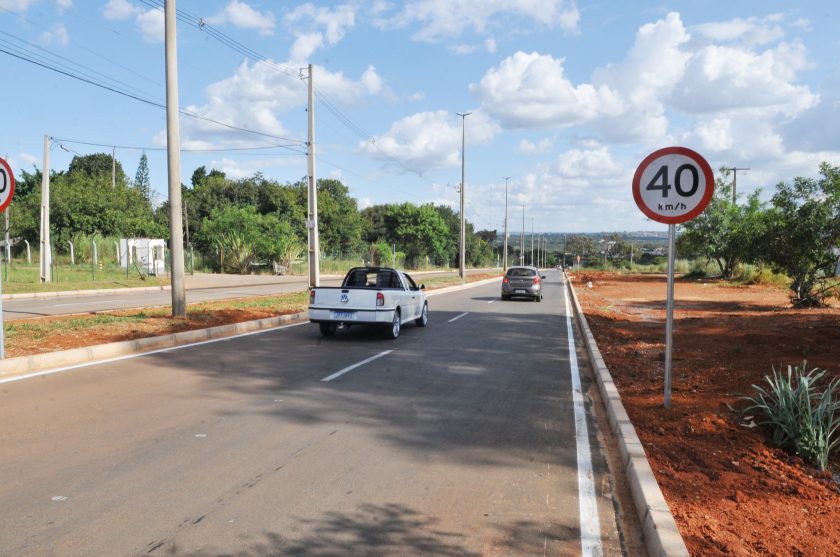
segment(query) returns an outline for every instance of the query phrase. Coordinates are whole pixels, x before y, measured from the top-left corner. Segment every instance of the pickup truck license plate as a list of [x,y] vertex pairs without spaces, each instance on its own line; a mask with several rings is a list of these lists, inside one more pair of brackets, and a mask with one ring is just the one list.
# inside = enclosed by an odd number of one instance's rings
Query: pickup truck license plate
[[356,312],[352,311],[333,311],[333,318],[335,319],[354,320],[356,317]]
[[518,294],[524,294],[527,292],[523,289],[515,289],[515,293]]

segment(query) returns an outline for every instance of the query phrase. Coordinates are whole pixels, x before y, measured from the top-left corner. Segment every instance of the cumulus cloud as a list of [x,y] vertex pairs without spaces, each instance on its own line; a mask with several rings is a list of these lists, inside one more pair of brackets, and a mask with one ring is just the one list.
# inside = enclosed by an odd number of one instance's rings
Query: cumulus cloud
[[67,46],[70,40],[69,35],[63,23],[57,23],[52,25],[49,30],[44,32],[39,36],[42,43],[49,45],[55,44],[61,46]]
[[[306,83],[296,75],[277,71],[275,62],[270,60],[266,63],[243,62],[232,76],[209,85],[206,90],[207,103],[200,105],[190,105],[186,110],[221,122],[280,137],[290,137],[291,133],[284,125],[280,117],[289,110],[306,108]],[[356,81],[340,73],[331,72],[317,65],[314,70],[319,90],[340,105],[356,102],[365,96],[378,94],[383,88],[383,83],[373,67],[368,67]],[[184,147],[201,148],[223,141],[229,144],[252,143],[253,138],[236,131],[207,122],[184,117],[182,121],[182,135]],[[165,135],[158,135],[158,141],[165,141]]]
[[392,5],[380,2],[375,5],[378,24],[383,29],[403,28],[417,23],[420,27],[412,36],[413,40],[433,43],[460,36],[469,30],[477,34],[483,34],[490,28],[503,28],[509,25],[508,17],[522,17],[550,29],[560,29],[567,32],[577,31],[580,14],[574,2],[569,0],[417,0],[406,3],[396,14],[388,15]]
[[539,155],[547,152],[553,148],[553,141],[549,138],[545,138],[536,143],[531,142],[525,139],[520,140],[519,147],[519,152],[526,155]]
[[109,0],[103,9],[103,16],[108,20],[117,21],[134,19],[144,39],[148,42],[163,42],[165,35],[165,22],[163,10],[154,8],[145,10],[127,0]]
[[[398,163],[415,171],[419,171],[457,166],[461,160],[460,152],[462,137],[462,118],[443,110],[432,112],[421,112],[404,118],[394,123],[386,133],[359,144],[359,151],[375,159]],[[475,112],[466,118],[466,136],[469,144],[474,145],[488,143],[499,131],[499,127],[484,114],[480,112]]]
[[71,8],[73,3],[72,0],[57,0],[56,3],[58,9],[62,11]]
[[731,140],[723,123],[735,118],[762,117],[767,120],[793,117],[818,105],[820,96],[798,82],[798,76],[811,66],[806,49],[800,41],[783,41],[782,16],[714,23],[691,27],[699,38],[693,38],[677,13],[670,13],[658,21],[641,26],[624,60],[594,69],[590,82],[574,83],[565,76],[565,60],[547,54],[518,52],[486,71],[479,83],[470,85],[470,90],[488,113],[508,129],[546,129],[586,125],[598,131],[601,140],[623,143],[640,142],[651,145],[671,140],[682,132],[670,129],[673,117],[679,113],[705,121],[690,134],[693,139],[716,150],[726,150]]
[[12,11],[24,12],[28,10],[29,6],[33,4],[35,0],[0,0],[0,7],[5,8]]
[[353,7],[347,4],[338,6],[334,8],[318,7],[310,3],[306,3],[299,6],[285,15],[284,22],[296,37],[290,52],[290,61],[294,63],[304,63],[308,61],[316,50],[325,46],[333,46],[343,39],[347,31],[355,25],[355,11]]
[[602,114],[613,114],[622,111],[621,101],[614,91],[605,86],[595,87],[589,84],[573,85],[564,74],[564,59],[536,53],[525,53],[520,51],[502,61],[497,68],[490,69],[477,84],[470,84],[470,91],[480,100],[483,107],[506,127],[517,129],[539,127],[564,127],[588,121]]
[[213,25],[229,23],[239,28],[248,29],[255,29],[262,35],[269,35],[273,34],[275,27],[275,17],[273,13],[269,12],[262,13],[256,10],[246,3],[238,0],[231,0],[231,2],[220,12],[214,16],[207,18],[207,22]]

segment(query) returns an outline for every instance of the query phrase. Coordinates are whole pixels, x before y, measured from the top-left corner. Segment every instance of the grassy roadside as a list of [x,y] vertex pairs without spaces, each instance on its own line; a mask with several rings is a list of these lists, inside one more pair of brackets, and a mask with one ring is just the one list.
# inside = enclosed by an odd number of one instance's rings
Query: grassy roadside
[[[186,319],[172,319],[169,306],[154,308],[98,312],[93,314],[5,322],[6,351],[7,357],[23,356],[119,341],[158,336],[179,332],[296,313],[305,311],[308,303],[308,294],[304,291],[284,294],[188,304]],[[433,277],[423,281],[428,290],[491,278],[498,274],[488,273],[470,275],[463,281],[458,277]]]

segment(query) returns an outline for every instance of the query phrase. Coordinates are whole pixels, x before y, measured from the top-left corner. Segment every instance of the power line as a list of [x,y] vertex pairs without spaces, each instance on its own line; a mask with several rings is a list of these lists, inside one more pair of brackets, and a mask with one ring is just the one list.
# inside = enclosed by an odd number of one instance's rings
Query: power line
[[[274,144],[270,145],[245,147],[234,147],[226,148],[220,147],[216,148],[190,149],[183,148],[179,151],[186,152],[225,152],[246,151],[272,149],[278,148],[292,151],[296,154],[305,154],[305,151],[300,151],[286,144]],[[132,146],[107,144],[88,141],[54,137],[55,142],[61,142],[91,146],[101,147],[116,148],[124,150],[165,151],[166,147]]]

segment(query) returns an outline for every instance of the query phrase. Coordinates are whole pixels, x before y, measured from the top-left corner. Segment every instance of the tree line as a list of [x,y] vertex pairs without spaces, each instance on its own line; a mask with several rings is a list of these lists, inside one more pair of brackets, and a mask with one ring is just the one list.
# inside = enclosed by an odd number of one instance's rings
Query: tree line
[[717,265],[721,278],[730,279],[741,264],[748,263],[766,266],[790,279],[790,298],[795,307],[813,307],[823,305],[827,298],[840,294],[840,281],[837,276],[840,265],[840,168],[823,162],[820,167],[818,178],[797,177],[790,183],[780,182],[769,202],[761,202],[761,191],[752,192],[742,204],[733,200],[733,184],[725,181],[729,173],[724,169],[722,178],[716,181],[714,197],[701,215],[683,225],[678,241],[678,252],[683,256],[700,256]]
[[[307,184],[305,178],[293,183],[280,183],[258,173],[249,178],[230,179],[222,172],[202,166],[194,170],[190,185],[182,185],[184,217],[184,237],[213,269],[229,272],[249,272],[254,263],[274,261],[287,266],[302,256],[306,248]],[[405,265],[412,267],[424,265],[458,266],[459,214],[446,206],[410,203],[378,205],[359,210],[357,201],[339,179],[320,179],[317,183],[320,243],[323,254],[381,264],[392,263],[395,250]],[[90,236],[169,238],[169,202],[155,204],[149,181],[148,161],[144,153],[133,180],[127,176],[120,161],[116,161],[112,185],[112,158],[109,153],[74,156],[66,171],[50,171],[50,228],[56,253],[67,251],[67,241]],[[39,237],[42,172],[36,168],[31,172],[23,171],[16,181],[16,192],[11,207],[10,237],[36,243]],[[479,266],[496,261],[489,237],[495,238],[495,231],[474,231],[472,223],[467,223],[465,259],[468,265]]]

